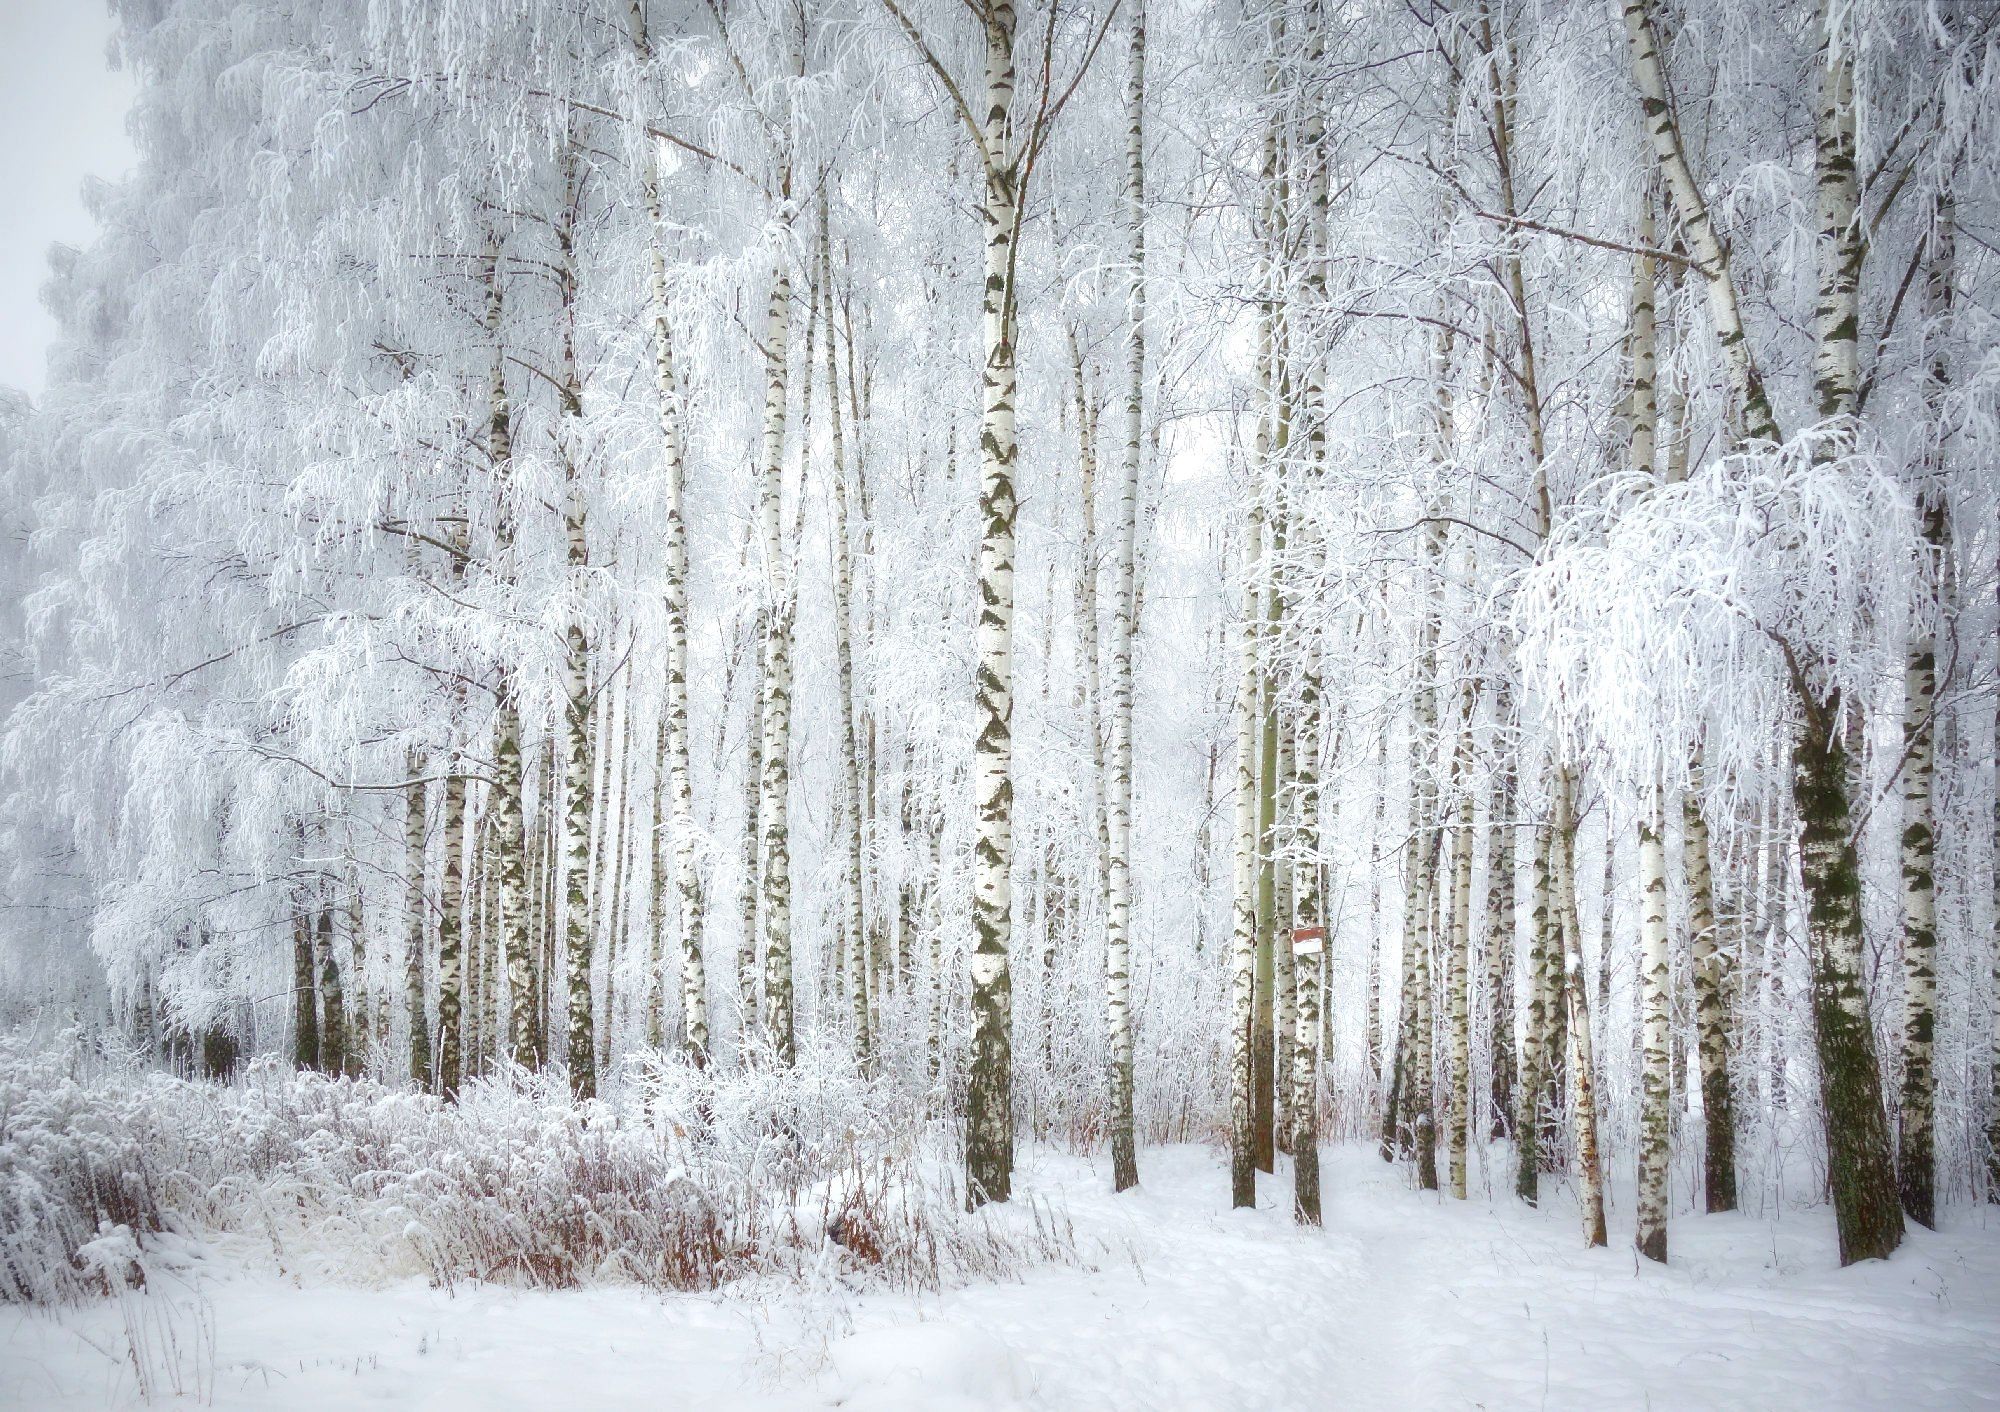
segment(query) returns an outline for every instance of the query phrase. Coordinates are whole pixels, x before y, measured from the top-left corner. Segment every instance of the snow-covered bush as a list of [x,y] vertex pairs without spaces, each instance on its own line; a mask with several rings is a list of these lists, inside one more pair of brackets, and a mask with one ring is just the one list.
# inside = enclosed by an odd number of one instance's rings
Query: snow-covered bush
[[794,1069],[761,1064],[723,1074],[699,1071],[675,1055],[642,1053],[608,1099],[572,1102],[560,1078],[511,1070],[467,1085],[457,1104],[363,1080],[331,1079],[260,1061],[230,1085],[143,1071],[115,1057],[0,1040],[0,1299],[51,1303],[106,1292],[107,1278],[85,1250],[107,1230],[124,1229],[140,1249],[167,1236],[215,1244],[233,1257],[363,1280],[422,1274],[441,1284],[477,1279],[556,1288],[611,1280],[669,1289],[708,1289],[744,1278],[815,1278],[930,1288],[1075,1256],[1067,1219],[1039,1203],[969,1214],[937,1131],[917,1105],[895,1099],[832,1052],[808,1052]]

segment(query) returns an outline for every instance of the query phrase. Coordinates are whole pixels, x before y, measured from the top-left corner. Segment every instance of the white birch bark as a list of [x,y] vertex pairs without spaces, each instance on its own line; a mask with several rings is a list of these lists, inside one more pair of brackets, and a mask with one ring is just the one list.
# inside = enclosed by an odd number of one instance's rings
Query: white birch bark
[[1579,1207],[1587,1244],[1600,1247],[1608,1244],[1600,1157],[1588,985],[1584,968],[1576,893],[1574,851],[1576,830],[1575,783],[1568,770],[1562,770],[1557,781],[1557,825],[1552,851],[1554,863],[1554,896],[1563,942],[1563,992],[1569,1048],[1568,1056],[1574,1091],[1574,1144],[1579,1173]]
[[1691,165],[1671,100],[1649,0],[1625,0],[1623,10],[1630,60],[1641,103],[1645,127],[1683,235],[1693,255],[1704,289],[1711,320],[1725,358],[1747,439],[1776,442],[1783,439],[1752,354],[1725,245],[1713,227],[1707,205]]
[[761,835],[760,874],[765,951],[763,973],[763,1030],[779,1064],[791,1065],[796,1053],[790,905],[791,901],[789,811],[793,596],[781,515],[783,468],[789,388],[789,340],[791,283],[787,258],[781,253],[773,272],[764,334],[765,394],[758,517],[764,572],[764,664],[761,706],[761,772],[758,823]]
[[[581,612],[573,609],[565,628],[563,800],[561,835],[567,998],[567,1054],[571,1094],[580,1099],[595,1097],[597,1080],[592,978],[594,877],[590,860],[591,822],[596,805],[591,727],[590,643]],[[582,406],[575,347],[576,272],[574,246],[577,201],[575,149],[565,155],[563,203],[556,222],[558,291],[562,302],[557,379],[560,408],[557,439],[563,469],[565,554],[574,592],[589,567],[587,540],[587,500],[576,456]]]
[[1145,337],[1144,132],[1145,76],[1145,0],[1131,0],[1126,101],[1127,135],[1126,216],[1129,240],[1126,430],[1115,547],[1114,612],[1111,635],[1110,766],[1106,807],[1109,845],[1106,970],[1107,1051],[1114,1191],[1125,1191],[1138,1183],[1134,1127],[1134,1051],[1130,1012],[1133,705],[1133,642],[1136,605],[1135,545],[1144,420]]
[[825,321],[824,356],[829,402],[832,495],[834,520],[831,530],[834,564],[834,620],[842,752],[842,803],[846,853],[846,876],[844,880],[844,917],[849,944],[848,971],[855,1054],[862,1065],[869,1063],[873,1047],[870,1028],[871,996],[868,935],[864,913],[864,828],[860,749],[856,720],[852,643],[853,587],[850,541],[850,506],[835,330],[831,253],[828,235],[828,198],[819,205],[819,269]]
[[[1935,1049],[1938,947],[1934,874],[1935,832],[1933,784],[1936,756],[1936,620],[1944,611],[1941,591],[1919,614],[1908,650],[1905,675],[1902,837],[1903,953],[1902,1073],[1897,1176],[1905,1215],[1928,1228],[1936,1228]],[[1924,387],[1926,408],[1942,432],[1949,394],[1950,366],[1943,349],[1942,331],[1950,328],[1953,305],[1953,205],[1941,203],[1928,257],[1926,297],[1939,346],[1928,362]],[[1944,455],[1940,445],[1917,496],[1925,542],[1938,561],[1940,582],[1950,552],[1947,509],[1943,489]]]
[[[657,788],[667,801],[654,862],[655,917],[664,917],[663,899],[669,876],[666,853],[671,849],[671,877],[677,900],[675,923],[685,1046],[698,1065],[707,1059],[709,1038],[703,946],[704,910],[693,808],[689,710],[688,539],[685,504],[685,403],[680,390],[670,316],[656,146],[647,144],[640,180],[648,218],[648,250],[655,382],[665,497],[664,600],[666,636],[666,681],[662,714],[663,778]],[[635,0],[631,7],[634,43],[642,60],[652,57],[643,4]],[[663,977],[655,993],[664,995]]]
[[352,1074],[353,1068],[349,1045],[345,998],[335,942],[335,924],[332,906],[327,903],[319,913],[315,943],[315,954],[320,980],[319,991],[321,1010],[319,1023],[320,1069],[336,1077]]
[[1007,1200],[1011,1193],[1013,1154],[1010,951],[1012,911],[1012,692],[1016,492],[1014,487],[1017,287],[1015,277],[1020,162],[1013,131],[1015,9],[1010,0],[992,0],[981,9],[985,57],[984,101],[979,115],[984,181],[985,280],[982,307],[984,350],[978,581],[973,778],[976,817],[973,869],[973,949],[970,961],[974,1028],[966,1123],[968,1195],[973,1202]]
[[[1268,834],[1270,855],[1268,864],[1273,876],[1272,903],[1269,925],[1273,963],[1273,1031],[1274,1037],[1273,1080],[1273,1139],[1275,1148],[1289,1153],[1292,1117],[1290,1106],[1293,1034],[1296,1018],[1296,986],[1292,946],[1294,887],[1294,850],[1286,841],[1295,837],[1292,809],[1296,751],[1295,722],[1288,713],[1272,720],[1276,745],[1275,771],[1272,778],[1275,824]],[[1274,661],[1281,653],[1274,643],[1271,657]]]
[[[1843,1265],[1888,1255],[1901,1243],[1904,1226],[1865,986],[1857,853],[1850,820],[1852,780],[1839,693],[1816,686],[1800,675],[1800,727],[1794,742],[1793,774],[1802,872],[1808,899],[1808,948],[1813,970],[1813,1010],[1826,1117],[1828,1164]],[[1859,275],[1864,252],[1855,157],[1852,35],[1841,26],[1846,9],[1829,3],[1821,17],[1821,90],[1816,147],[1819,278],[1813,382],[1818,413],[1837,435],[1852,421],[1858,402]],[[1830,454],[1834,444],[1823,440],[1816,454]]]
[[1728,996],[1719,933],[1714,910],[1710,835],[1704,811],[1701,761],[1698,757],[1682,796],[1683,858],[1687,888],[1697,1015],[1697,1037],[1705,1136],[1704,1169],[1704,1209],[1711,1213],[1737,1209],[1734,1149],[1735,1122],[1729,1063],[1732,1046]]
[[1552,871],[1552,830],[1544,823],[1537,823],[1533,832],[1534,850],[1530,905],[1528,962],[1525,977],[1527,1000],[1522,1036],[1514,1121],[1516,1140],[1516,1195],[1528,1205],[1538,1205],[1545,1058],[1552,1009],[1551,951],[1560,952],[1559,930],[1554,926],[1551,905]]
[[1108,814],[1109,773],[1103,703],[1103,657],[1100,644],[1098,587],[1100,548],[1098,541],[1096,502],[1098,412],[1091,394],[1080,343],[1073,326],[1069,331],[1074,403],[1078,433],[1079,494],[1081,515],[1077,615],[1087,733],[1094,789],[1091,810],[1096,843],[1097,885],[1108,915],[1111,841]]
[[762,1027],[762,972],[758,954],[761,884],[761,794],[764,753],[762,695],[767,668],[768,615],[760,601],[751,623],[751,648],[756,668],[751,678],[753,693],[745,708],[747,745],[746,750],[742,877],[739,904],[742,935],[737,967],[740,1020],[744,1041]]
[[1258,588],[1261,571],[1263,515],[1260,502],[1253,498],[1244,539],[1241,573],[1243,582],[1239,623],[1240,667],[1234,711],[1236,771],[1231,967],[1231,1111],[1232,1207],[1255,1206],[1254,1095],[1255,1069],[1253,1055],[1258,866],[1257,847],[1257,759],[1259,710],[1262,676],[1259,660],[1262,602]]
[[1671,1125],[1670,1002],[1670,960],[1663,825],[1654,805],[1639,824],[1639,859],[1642,921],[1641,992],[1642,1054],[1641,1058],[1636,1243],[1641,1256],[1664,1263],[1667,1258],[1668,1187]]
[[1472,715],[1476,697],[1470,684],[1464,692],[1452,772],[1453,786],[1458,798],[1456,825],[1453,830],[1451,920],[1446,947],[1447,978],[1448,1092],[1447,1115],[1449,1163],[1449,1194],[1464,1201],[1468,1193],[1468,1147],[1472,1092],[1470,1064],[1469,978],[1471,970],[1471,915],[1474,807],[1470,781]]
[[1505,1136],[1514,1120],[1519,1076],[1515,1032],[1516,829],[1513,817],[1516,806],[1515,747],[1518,725],[1513,716],[1511,695],[1503,677],[1495,691],[1495,717],[1501,739],[1500,777],[1489,805],[1485,992],[1488,1016],[1490,1062],[1489,1131],[1494,1139]]
[[[405,810],[405,974],[404,997],[408,1026],[410,1083],[421,1090],[431,1082],[431,1039],[426,1003],[426,823],[426,786],[419,777],[406,791]],[[413,752],[407,763],[412,777],[421,776],[422,762]]]

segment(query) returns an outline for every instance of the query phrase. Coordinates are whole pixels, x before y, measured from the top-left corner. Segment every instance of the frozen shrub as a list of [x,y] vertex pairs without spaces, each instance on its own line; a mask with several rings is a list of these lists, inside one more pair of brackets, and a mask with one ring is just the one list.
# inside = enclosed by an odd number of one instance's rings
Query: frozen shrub
[[0,1298],[49,1303],[107,1291],[103,1262],[86,1253],[106,1230],[126,1230],[137,1248],[170,1231],[294,1269],[309,1263],[353,1279],[422,1274],[443,1285],[469,1279],[558,1288],[612,1280],[665,1289],[709,1289],[744,1278],[825,1278],[921,1289],[1009,1273],[1030,1263],[1074,1258],[1072,1233],[1058,1211],[1034,1203],[968,1214],[940,1133],[907,1097],[886,1092],[832,1051],[808,1051],[793,1069],[763,1062],[727,1072],[698,1070],[673,1054],[642,1054],[601,1101],[573,1102],[561,1077],[510,1069],[466,1086],[457,1104],[372,1082],[297,1072],[268,1060],[252,1063],[230,1084],[172,1077],[105,1056],[0,1043]]

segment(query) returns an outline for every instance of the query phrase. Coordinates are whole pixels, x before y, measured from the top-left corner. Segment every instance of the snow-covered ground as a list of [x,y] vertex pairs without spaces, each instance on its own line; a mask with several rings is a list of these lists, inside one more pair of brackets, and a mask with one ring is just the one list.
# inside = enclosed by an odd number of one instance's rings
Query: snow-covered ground
[[1947,1408],[2000,1406],[2000,1217],[1954,1208],[1942,1233],[1916,1232],[1892,1261],[1839,1271],[1828,1210],[1788,1211],[1776,1219],[1678,1216],[1671,1267],[1643,1266],[1629,1251],[1629,1210],[1610,1251],[1583,1251],[1566,1199],[1533,1213],[1503,1197],[1457,1204],[1408,1190],[1402,1178],[1358,1144],[1328,1152],[1326,1229],[1301,1232],[1289,1222],[1289,1178],[1266,1179],[1255,1213],[1228,1210],[1226,1172],[1215,1154],[1196,1147],[1145,1151],[1141,1192],[1114,1200],[1086,1161],[1038,1151],[1021,1186],[1066,1208],[1094,1268],[1042,1268],[1019,1283],[989,1284],[922,1298],[823,1290],[671,1297],[620,1288],[549,1294],[466,1285],[448,1293],[414,1281],[364,1289],[200,1266],[166,1308],[145,1299],[56,1312],[0,1309],[0,1406],[52,1411],[138,1404],[127,1341],[137,1335],[164,1403],[239,1409],[688,1409],[1311,1408]]

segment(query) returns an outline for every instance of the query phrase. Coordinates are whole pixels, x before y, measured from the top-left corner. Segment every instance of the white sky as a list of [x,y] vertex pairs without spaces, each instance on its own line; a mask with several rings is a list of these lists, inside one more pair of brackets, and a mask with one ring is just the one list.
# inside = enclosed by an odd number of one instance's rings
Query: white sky
[[46,253],[52,242],[87,245],[96,229],[78,194],[86,174],[114,180],[127,172],[136,158],[124,125],[134,88],[128,75],[108,69],[105,52],[113,26],[103,0],[0,0],[0,132],[8,135],[0,145],[0,383],[40,393],[46,379],[46,351],[56,326],[41,304],[38,292],[46,277]]

